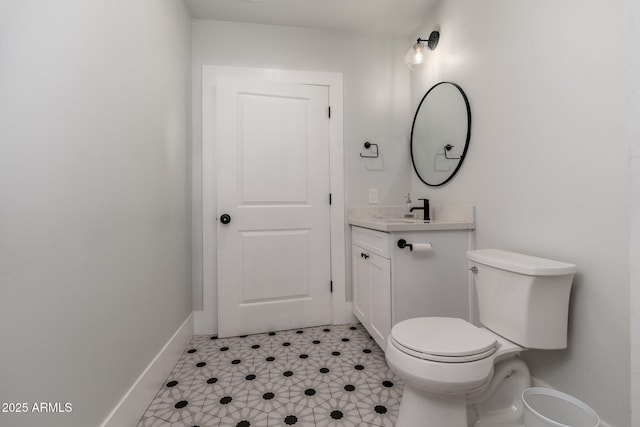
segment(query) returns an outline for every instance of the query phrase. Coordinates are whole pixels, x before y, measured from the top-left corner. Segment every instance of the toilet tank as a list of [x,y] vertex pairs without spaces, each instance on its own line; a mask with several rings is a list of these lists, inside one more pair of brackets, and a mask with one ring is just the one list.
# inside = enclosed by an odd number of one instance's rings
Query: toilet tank
[[562,349],[567,347],[567,328],[569,297],[573,277],[576,271],[576,266],[572,264],[495,249],[483,249],[466,252],[474,273],[478,302],[480,322],[486,327],[501,336],[525,348],[538,349]]

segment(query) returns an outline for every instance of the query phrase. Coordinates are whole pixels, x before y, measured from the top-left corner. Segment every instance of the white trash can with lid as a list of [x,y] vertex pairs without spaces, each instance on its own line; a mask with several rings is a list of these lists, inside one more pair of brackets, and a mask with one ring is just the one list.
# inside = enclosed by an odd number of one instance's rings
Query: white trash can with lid
[[525,408],[524,413],[524,425],[527,427],[597,427],[601,424],[599,417],[595,411],[583,402],[570,395],[552,389],[537,387],[532,387],[524,390],[522,397]]

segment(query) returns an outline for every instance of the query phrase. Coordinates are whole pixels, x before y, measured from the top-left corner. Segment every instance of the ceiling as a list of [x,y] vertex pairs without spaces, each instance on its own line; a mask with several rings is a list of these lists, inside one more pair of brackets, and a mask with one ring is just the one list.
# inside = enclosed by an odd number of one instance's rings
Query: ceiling
[[275,25],[304,27],[366,35],[409,36],[425,21],[429,10],[438,0],[185,0],[193,18]]

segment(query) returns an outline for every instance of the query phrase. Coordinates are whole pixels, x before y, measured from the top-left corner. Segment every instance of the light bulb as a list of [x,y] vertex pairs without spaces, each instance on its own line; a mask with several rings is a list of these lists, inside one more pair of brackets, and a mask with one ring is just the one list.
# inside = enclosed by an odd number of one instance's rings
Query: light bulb
[[425,46],[421,43],[417,43],[413,48],[414,49],[413,62],[412,60],[413,65],[418,65],[423,63],[425,58],[424,51]]
[[418,42],[410,48],[405,57],[405,61],[408,67],[413,70],[414,66],[422,64],[425,62],[425,55],[427,46],[420,42]]

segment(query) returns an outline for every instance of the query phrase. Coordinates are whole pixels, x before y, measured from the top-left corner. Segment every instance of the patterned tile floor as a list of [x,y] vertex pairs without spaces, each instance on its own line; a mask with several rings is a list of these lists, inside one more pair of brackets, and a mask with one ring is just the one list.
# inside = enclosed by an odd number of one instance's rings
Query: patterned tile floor
[[403,386],[398,378],[387,366],[383,352],[360,324],[324,326],[221,339],[207,336],[194,336],[189,345],[136,427],[261,427],[304,426],[315,427],[372,426],[393,427],[397,417]]

